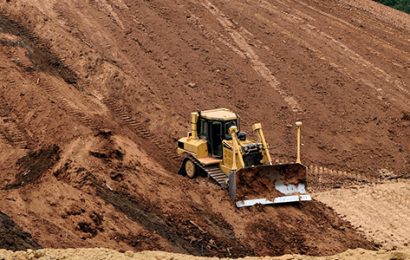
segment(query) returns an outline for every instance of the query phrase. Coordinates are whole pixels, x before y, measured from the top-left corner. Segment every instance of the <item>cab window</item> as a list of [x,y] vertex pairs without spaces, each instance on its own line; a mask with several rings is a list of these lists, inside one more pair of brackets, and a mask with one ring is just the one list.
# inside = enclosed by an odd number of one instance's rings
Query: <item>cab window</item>
[[205,138],[207,138],[208,126],[208,122],[203,119],[201,119],[200,122],[200,127],[199,136]]

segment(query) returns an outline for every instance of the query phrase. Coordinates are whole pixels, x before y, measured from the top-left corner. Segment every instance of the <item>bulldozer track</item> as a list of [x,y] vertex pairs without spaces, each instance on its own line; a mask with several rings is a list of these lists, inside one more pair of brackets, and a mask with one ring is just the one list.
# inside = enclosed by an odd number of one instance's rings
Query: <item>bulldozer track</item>
[[218,166],[212,165],[210,166],[206,166],[206,171],[208,175],[208,177],[216,181],[221,187],[226,188],[229,179],[226,174],[222,172]]
[[187,155],[185,160],[190,160],[199,168],[205,173],[207,174],[208,178],[212,179],[216,182],[223,188],[227,188],[228,181],[229,179],[227,175],[220,170],[219,166],[214,164],[210,165],[204,165],[199,162],[196,158],[190,155]]
[[172,147],[168,144],[161,140],[147,128],[145,121],[141,117],[139,118],[132,116],[121,103],[113,98],[105,98],[103,101],[112,112],[116,118],[120,119],[120,121],[124,122],[128,127],[130,129],[139,137],[145,140],[149,141],[158,148],[159,151],[163,152],[165,156],[175,162],[180,162],[181,158],[176,154],[175,147]]
[[21,131],[16,123],[14,118],[11,117],[10,109],[6,101],[3,97],[0,97],[0,139],[4,140],[8,144],[14,147],[17,147],[21,149],[28,149],[29,145],[28,138],[26,134]]

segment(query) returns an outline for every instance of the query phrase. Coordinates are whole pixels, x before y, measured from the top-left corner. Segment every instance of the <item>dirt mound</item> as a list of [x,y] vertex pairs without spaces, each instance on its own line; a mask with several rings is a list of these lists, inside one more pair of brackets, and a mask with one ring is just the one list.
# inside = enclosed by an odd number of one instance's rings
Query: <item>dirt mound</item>
[[239,200],[251,199],[264,198],[271,198],[283,196],[285,195],[279,191],[275,187],[275,182],[270,179],[269,177],[252,174],[244,174],[239,176],[239,182],[237,183],[238,187],[236,197]]
[[279,165],[267,166],[262,166],[240,170],[237,174],[237,199],[241,200],[244,199],[249,199],[264,198],[271,199],[275,197],[278,197],[286,195],[277,190],[276,183],[286,185],[293,185],[306,184],[306,169],[303,165],[297,164],[277,164]]
[[30,234],[21,230],[19,226],[17,226],[9,216],[1,212],[0,213],[0,248],[17,251],[16,250],[34,249],[38,249],[42,247],[34,240]]

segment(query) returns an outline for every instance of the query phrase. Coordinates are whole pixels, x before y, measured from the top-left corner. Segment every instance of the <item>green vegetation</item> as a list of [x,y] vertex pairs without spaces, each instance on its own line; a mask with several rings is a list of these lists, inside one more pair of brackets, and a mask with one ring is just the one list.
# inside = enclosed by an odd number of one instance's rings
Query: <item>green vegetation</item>
[[376,1],[385,5],[390,6],[396,9],[403,11],[407,13],[410,13],[410,0],[376,0]]

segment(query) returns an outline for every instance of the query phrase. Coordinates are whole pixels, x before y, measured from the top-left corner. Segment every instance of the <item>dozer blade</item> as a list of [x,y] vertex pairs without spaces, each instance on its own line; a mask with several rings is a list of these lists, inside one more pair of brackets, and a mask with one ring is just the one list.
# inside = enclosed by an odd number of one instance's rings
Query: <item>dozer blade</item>
[[304,201],[311,201],[311,196],[306,193],[306,167],[301,164],[295,163],[293,164],[265,165],[240,169],[235,173],[230,175],[229,187],[230,197],[234,200],[237,207],[241,207],[252,206],[258,204],[264,205]]

